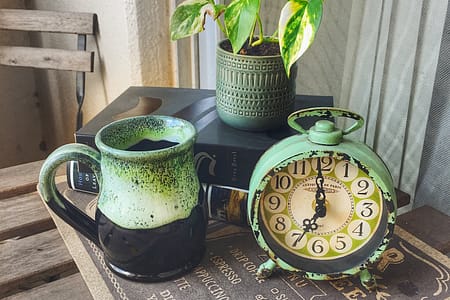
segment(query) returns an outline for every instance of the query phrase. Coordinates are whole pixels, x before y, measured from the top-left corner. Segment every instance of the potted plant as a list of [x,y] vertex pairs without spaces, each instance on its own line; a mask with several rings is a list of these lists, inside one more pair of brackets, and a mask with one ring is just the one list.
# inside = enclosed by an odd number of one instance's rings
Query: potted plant
[[231,0],[228,5],[217,4],[212,0],[186,0],[178,5],[171,18],[170,31],[172,40],[183,38],[200,32],[204,30],[205,19],[208,15],[214,19],[226,38],[217,45],[216,107],[220,118],[229,125],[243,130],[264,130],[278,127],[286,122],[286,117],[293,109],[295,93],[295,79],[297,71],[296,62],[312,43],[321,21],[323,0],[289,0],[282,9],[280,14],[277,31],[269,36],[264,33],[261,18],[261,10],[260,0]]

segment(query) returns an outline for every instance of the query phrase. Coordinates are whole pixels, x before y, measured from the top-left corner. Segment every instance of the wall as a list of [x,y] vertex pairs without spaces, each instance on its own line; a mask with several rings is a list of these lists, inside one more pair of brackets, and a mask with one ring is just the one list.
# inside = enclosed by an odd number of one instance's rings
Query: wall
[[[110,1],[106,0],[96,1],[77,1],[63,0],[59,1],[43,0],[32,0],[28,2],[32,9],[56,10],[90,12],[97,14],[98,22],[98,31],[95,37],[88,39],[88,48],[96,53],[94,73],[87,74],[86,87],[86,94],[83,111],[85,123],[89,120],[131,85],[146,85],[169,86],[174,85],[173,72],[171,64],[172,55],[167,35],[164,35],[164,29],[168,27],[168,19],[170,3],[166,1]],[[37,77],[40,96],[43,107],[44,132],[53,134],[45,136],[50,150],[59,145],[73,141],[73,133],[75,129],[75,117],[77,108],[75,96],[75,74],[66,72],[40,71]],[[66,47],[75,47],[77,41],[68,37],[60,38],[42,34],[37,42],[48,47],[58,47],[65,44]]]
[[[35,92],[35,88],[34,75],[32,69],[0,66],[0,168],[42,158],[45,154],[40,148],[42,137],[42,132],[40,124],[39,107],[40,103]],[[0,31],[0,45],[14,44],[15,45],[29,45],[29,37],[27,34],[8,31]],[[11,8],[24,7],[24,1],[12,0],[0,1],[0,8]]]

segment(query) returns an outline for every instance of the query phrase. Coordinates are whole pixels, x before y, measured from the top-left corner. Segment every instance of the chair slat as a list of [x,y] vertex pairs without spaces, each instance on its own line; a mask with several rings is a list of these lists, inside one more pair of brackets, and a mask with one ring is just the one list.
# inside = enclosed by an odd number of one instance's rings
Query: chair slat
[[91,13],[69,12],[44,11],[40,10],[10,9],[0,9],[0,29],[47,32],[67,33],[80,34],[94,34],[95,14]]
[[0,64],[4,65],[13,66],[29,67],[62,70],[89,72],[93,72],[94,52],[70,50],[28,47],[6,46],[0,46]]
[[20,289],[21,285],[30,284],[38,281],[45,280],[63,273],[75,273],[77,269],[75,264],[56,228],[21,239],[15,240],[8,240],[0,242],[0,299],[15,290]]

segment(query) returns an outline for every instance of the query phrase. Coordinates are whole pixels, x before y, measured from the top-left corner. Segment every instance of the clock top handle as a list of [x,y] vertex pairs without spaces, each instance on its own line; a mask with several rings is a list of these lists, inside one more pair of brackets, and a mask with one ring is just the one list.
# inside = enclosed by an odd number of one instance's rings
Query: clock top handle
[[298,131],[303,134],[308,134],[309,130],[304,129],[303,127],[296,122],[297,119],[305,117],[317,117],[321,118],[330,119],[334,117],[340,117],[349,118],[357,121],[349,127],[342,130],[342,134],[345,135],[357,130],[363,126],[364,122],[363,117],[346,109],[327,107],[314,107],[300,110],[292,113],[288,117],[288,123],[291,128]]

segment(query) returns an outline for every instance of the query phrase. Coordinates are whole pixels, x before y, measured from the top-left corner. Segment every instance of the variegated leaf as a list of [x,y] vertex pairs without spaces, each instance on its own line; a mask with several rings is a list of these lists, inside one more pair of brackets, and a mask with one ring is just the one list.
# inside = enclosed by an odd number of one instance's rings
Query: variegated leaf
[[234,53],[237,53],[242,47],[247,39],[248,39],[256,21],[257,17],[260,7],[260,0],[233,0],[226,9],[224,15],[224,20],[229,40],[230,40]]
[[280,50],[287,74],[289,77],[291,66],[300,58],[313,42],[321,21],[323,0],[290,0],[282,9],[279,22],[279,36]]
[[216,6],[213,0],[188,0],[183,2],[177,7],[172,16],[170,26],[171,39],[175,40],[189,36],[204,30],[205,18],[207,13],[215,19],[219,13],[222,6]]

